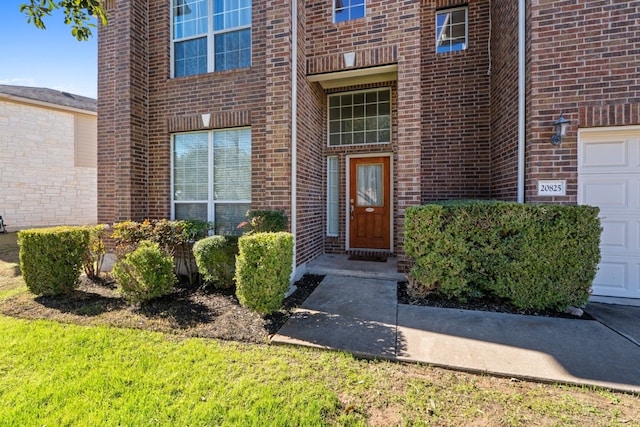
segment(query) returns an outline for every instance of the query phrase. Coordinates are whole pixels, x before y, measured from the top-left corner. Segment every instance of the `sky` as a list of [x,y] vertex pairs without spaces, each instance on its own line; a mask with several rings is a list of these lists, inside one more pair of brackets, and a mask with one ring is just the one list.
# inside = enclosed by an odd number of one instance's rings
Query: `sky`
[[97,98],[97,28],[92,28],[92,37],[86,42],[77,41],[71,34],[71,27],[64,24],[62,10],[56,10],[53,15],[45,19],[46,30],[41,30],[26,22],[26,16],[19,11],[19,6],[26,0],[0,0],[0,84],[23,86],[45,87],[94,98]]

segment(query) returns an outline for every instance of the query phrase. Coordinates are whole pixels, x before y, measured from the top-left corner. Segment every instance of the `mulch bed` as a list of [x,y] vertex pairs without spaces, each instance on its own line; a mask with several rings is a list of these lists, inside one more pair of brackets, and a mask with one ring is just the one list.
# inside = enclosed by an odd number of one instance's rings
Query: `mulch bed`
[[0,306],[0,313],[15,317],[34,319],[48,319],[70,323],[90,325],[106,325],[135,328],[171,333],[186,336],[214,338],[251,343],[266,343],[271,335],[277,332],[301,303],[309,296],[325,276],[313,275],[305,275],[295,283],[297,290],[285,300],[282,309],[269,315],[262,316],[241,306],[236,297],[233,289],[221,290],[210,290],[191,286],[183,282],[170,294],[139,305],[129,305],[118,293],[114,282],[108,279],[100,283],[96,283],[84,278],[79,288],[70,295],[60,296],[36,296],[26,293],[7,299]]
[[[183,282],[170,294],[139,305],[129,305],[119,294],[113,281],[109,279],[96,283],[84,278],[79,288],[70,295],[49,297],[42,296],[36,297],[26,292],[6,299],[0,304],[0,314],[27,319],[46,319],[84,325],[106,325],[142,329],[169,333],[182,336],[214,338],[249,343],[267,343],[270,337],[278,331],[295,311],[317,287],[323,279],[323,275],[305,275],[295,283],[297,290],[284,301],[282,309],[266,316],[262,316],[239,305],[233,289],[220,290],[214,289],[205,289]],[[434,294],[424,298],[416,298],[409,296],[407,282],[398,282],[398,303],[404,304],[542,316],[577,319],[568,314],[551,311],[535,311],[519,309],[503,301],[488,298],[471,300],[461,303]],[[579,319],[594,319],[586,313]]]
[[407,282],[399,282],[397,294],[398,303],[402,304],[446,308],[506,313],[524,315],[552,317],[573,319],[594,320],[586,311],[580,318],[566,313],[553,310],[529,310],[516,307],[506,301],[495,298],[487,297],[475,299],[469,299],[465,302],[448,299],[442,295],[434,293],[429,295],[425,298],[418,298],[410,296]]

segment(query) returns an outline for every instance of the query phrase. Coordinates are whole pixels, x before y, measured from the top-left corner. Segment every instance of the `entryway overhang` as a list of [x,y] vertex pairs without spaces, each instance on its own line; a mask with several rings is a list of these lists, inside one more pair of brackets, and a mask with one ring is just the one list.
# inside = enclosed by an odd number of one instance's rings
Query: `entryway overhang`
[[365,68],[351,69],[341,71],[318,74],[308,75],[307,77],[310,82],[317,82],[325,89],[331,89],[366,84],[370,84],[397,80],[397,72],[398,68],[397,64],[385,65]]

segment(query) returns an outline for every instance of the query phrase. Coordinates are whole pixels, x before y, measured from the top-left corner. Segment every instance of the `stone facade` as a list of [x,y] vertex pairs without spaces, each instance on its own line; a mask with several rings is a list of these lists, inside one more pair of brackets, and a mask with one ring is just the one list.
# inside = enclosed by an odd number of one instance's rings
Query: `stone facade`
[[[0,159],[0,180],[2,187],[0,198],[0,212],[11,231],[27,228],[62,225],[95,224],[97,219],[97,195],[95,146],[96,142],[96,114],[90,111],[80,112],[41,103],[33,103],[30,99],[4,98],[0,92],[0,145],[3,149]],[[90,137],[84,140],[77,141],[77,128],[82,124]],[[77,144],[89,146],[87,150]]]
[[[252,137],[252,207],[258,209],[283,209],[295,222],[297,265],[301,266],[323,252],[346,252],[348,236],[347,164],[349,157],[379,153],[392,158],[393,245],[388,249],[398,255],[401,268],[408,266],[401,246],[405,208],[435,200],[459,198],[517,199],[518,163],[518,0],[366,0],[366,17],[334,24],[331,0],[297,0],[295,17],[291,1],[253,0],[251,67],[176,78],[171,77],[171,1],[106,1],[110,24],[99,29],[99,222],[112,222],[126,219],[163,218],[171,216],[171,135],[178,132],[250,126]],[[528,0],[526,46],[526,202],[576,203],[577,129],[584,126],[639,124],[638,47],[638,1],[626,2]],[[334,93],[382,87],[390,88],[392,103],[391,143],[332,147],[328,146],[327,96]],[[466,7],[468,15],[468,45],[464,51],[435,54],[436,15],[441,9]],[[339,159],[339,234],[327,237],[327,159],[330,155]],[[567,179],[567,196],[541,198],[535,194],[538,179]],[[570,135],[560,147],[550,146],[551,126],[562,111],[572,121]],[[345,54],[354,55],[354,66],[345,63]],[[201,118],[204,113],[212,118],[206,127]]]

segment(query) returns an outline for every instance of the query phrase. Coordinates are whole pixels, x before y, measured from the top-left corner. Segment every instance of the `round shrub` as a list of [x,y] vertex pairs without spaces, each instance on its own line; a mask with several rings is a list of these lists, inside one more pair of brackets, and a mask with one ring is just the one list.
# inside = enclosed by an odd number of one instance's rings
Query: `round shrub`
[[193,246],[193,253],[198,270],[206,284],[211,284],[218,288],[231,288],[234,284],[235,259],[238,249],[237,237],[215,235],[197,241]]
[[79,279],[83,266],[83,258],[88,249],[89,239],[89,231],[82,227],[51,227],[53,228],[34,229],[19,231],[18,236],[20,266],[23,278],[29,290],[36,295],[51,295],[68,294],[78,287]]
[[112,271],[113,276],[120,287],[120,291],[124,298],[131,303],[138,303],[150,300],[154,298],[168,294],[177,281],[174,271],[174,264],[173,257],[164,253],[156,242],[142,241],[137,248],[115,264]]
[[236,262],[236,294],[241,304],[246,307],[261,314],[267,314],[277,310],[281,307],[284,296],[289,288],[293,257],[293,236],[285,231],[276,233],[259,233],[243,236],[238,240],[239,252]]

